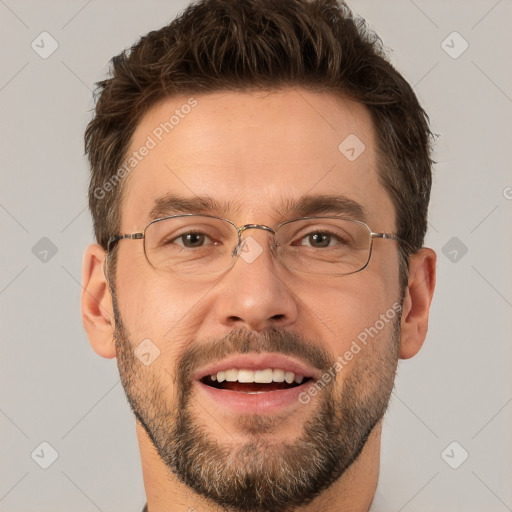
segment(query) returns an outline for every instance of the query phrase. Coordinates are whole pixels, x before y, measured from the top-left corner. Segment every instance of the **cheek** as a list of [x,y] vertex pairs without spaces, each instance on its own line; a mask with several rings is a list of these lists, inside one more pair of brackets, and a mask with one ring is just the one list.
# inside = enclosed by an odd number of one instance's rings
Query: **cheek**
[[342,394],[348,394],[365,408],[369,404],[384,401],[391,391],[395,377],[398,360],[398,341],[396,337],[395,325],[398,320],[398,313],[391,308],[385,316],[369,322],[365,327],[349,338],[349,343],[344,343],[343,349],[337,353],[335,366],[337,387]]
[[303,304],[305,314],[317,323],[319,327],[331,353],[339,355],[350,349],[352,342],[358,339],[363,341],[368,330],[374,331],[375,325],[379,331],[387,332],[398,307],[398,278],[395,272],[384,272],[377,274],[366,269],[359,273],[343,277],[315,287],[311,287],[307,292],[303,290],[299,295]]
[[153,338],[155,334],[153,327],[160,324],[160,319],[162,312],[162,301],[158,299],[157,295],[150,293],[148,282],[144,279],[140,273],[136,276],[121,265],[117,274],[116,287],[116,293],[119,312],[124,325],[133,341],[144,338]]
[[116,336],[117,356],[117,362],[123,385],[132,407],[147,421],[151,421],[169,413],[178,399],[178,390],[176,386],[175,370],[177,354],[169,351],[165,345],[158,341],[154,342],[147,337],[141,342],[128,331],[123,319],[123,327],[118,327]]
[[185,283],[175,279],[171,279],[169,275],[154,270],[146,264],[143,254],[144,261],[140,262],[135,258],[131,261],[127,258],[118,265],[116,284],[116,292],[119,312],[125,327],[133,343],[137,344],[147,339],[156,344],[163,355],[167,354],[167,360],[179,354],[188,340],[193,339],[204,316],[205,301],[204,296],[207,291],[204,286],[195,286],[189,282]]

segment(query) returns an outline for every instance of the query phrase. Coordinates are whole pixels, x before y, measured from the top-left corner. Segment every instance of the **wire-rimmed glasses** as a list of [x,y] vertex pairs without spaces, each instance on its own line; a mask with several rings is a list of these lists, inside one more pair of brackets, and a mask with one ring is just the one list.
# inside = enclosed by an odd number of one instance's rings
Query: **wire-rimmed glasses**
[[294,272],[317,275],[342,276],[358,272],[366,268],[370,260],[374,239],[382,239],[402,241],[398,236],[388,233],[375,233],[364,222],[341,217],[303,217],[285,221],[273,228],[259,224],[248,224],[240,226],[225,218],[200,214],[179,214],[156,219],[149,223],[142,232],[112,236],[108,242],[108,252],[111,252],[116,243],[125,239],[142,239],[147,260],[152,267],[158,270],[204,279],[221,275],[230,269],[243,251],[247,240],[241,236],[246,230],[261,229],[270,233],[269,244],[271,250],[286,268]]

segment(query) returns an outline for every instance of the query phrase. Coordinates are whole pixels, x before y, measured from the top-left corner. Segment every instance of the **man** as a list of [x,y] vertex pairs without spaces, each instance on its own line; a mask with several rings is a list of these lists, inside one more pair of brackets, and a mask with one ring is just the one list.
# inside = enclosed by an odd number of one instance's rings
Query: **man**
[[180,511],[369,511],[377,487],[382,420],[392,389],[398,359],[414,356],[424,342],[435,281],[435,252],[423,246],[431,182],[430,134],[426,117],[409,85],[383,57],[379,41],[342,3],[334,1],[206,0],[189,6],[172,24],[150,33],[112,61],[112,76],[101,83],[95,114],[84,136],[92,173],[89,195],[97,243],[86,250],[84,262],[83,322],[94,350],[103,357],[117,357],[122,384],[135,417],[149,512]]

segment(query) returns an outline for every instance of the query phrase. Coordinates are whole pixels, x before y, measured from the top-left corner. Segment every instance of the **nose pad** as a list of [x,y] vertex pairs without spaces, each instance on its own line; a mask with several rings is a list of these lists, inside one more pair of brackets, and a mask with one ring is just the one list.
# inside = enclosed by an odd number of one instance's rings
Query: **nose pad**
[[266,245],[274,259],[276,255],[275,247],[276,249],[275,238],[273,232],[270,232],[266,244],[258,241],[255,237],[248,234],[242,238],[240,240],[233,252],[233,256],[239,257],[247,263],[252,263],[258,259],[264,251]]
[[265,231],[272,235],[275,235],[273,229],[265,225],[255,224],[246,224],[238,228],[238,242],[232,252],[232,257],[244,256],[249,257],[248,253],[251,252],[250,260],[251,258],[259,256],[263,250],[262,245],[253,237],[249,234],[244,237],[243,235],[249,230],[254,229]]

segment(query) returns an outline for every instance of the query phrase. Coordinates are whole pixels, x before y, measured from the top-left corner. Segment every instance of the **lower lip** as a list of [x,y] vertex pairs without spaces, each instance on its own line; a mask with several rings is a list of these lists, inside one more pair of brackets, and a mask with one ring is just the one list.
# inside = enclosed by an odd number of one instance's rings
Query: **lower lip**
[[208,399],[212,400],[219,406],[239,414],[267,414],[279,412],[295,406],[302,405],[299,399],[300,394],[306,390],[308,382],[292,388],[253,394],[222,389],[218,389],[196,381],[196,384],[199,389],[200,393],[206,395]]

